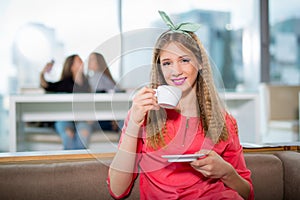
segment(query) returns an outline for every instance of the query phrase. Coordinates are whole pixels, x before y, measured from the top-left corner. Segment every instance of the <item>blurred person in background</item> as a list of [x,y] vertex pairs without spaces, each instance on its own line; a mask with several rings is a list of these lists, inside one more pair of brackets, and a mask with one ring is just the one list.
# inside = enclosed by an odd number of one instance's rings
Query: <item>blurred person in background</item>
[[[53,64],[54,66],[54,61],[47,63],[43,69],[40,76],[40,84],[47,92],[64,93],[86,93],[91,92],[89,82],[83,72],[83,63],[81,58],[76,53],[67,57],[64,63],[62,72],[60,80],[56,82],[50,82],[46,81],[44,75],[52,70]],[[83,121],[57,121],[54,125],[56,130],[62,139],[63,147],[66,150],[81,149],[88,148],[91,133],[92,129],[92,123]]]
[[[116,83],[111,74],[107,64],[102,54],[96,52],[92,52],[89,56],[88,61],[88,78],[91,88],[92,92],[99,93],[105,93],[116,92],[120,91],[116,85]],[[120,126],[121,128],[123,125],[123,121],[99,121],[99,124],[102,130],[113,131],[118,131]],[[98,124],[94,124],[94,129],[97,129]]]
[[91,86],[92,92],[107,92],[112,91],[116,89],[116,83],[113,78],[108,67],[106,62],[102,54],[96,52],[92,52],[89,57],[88,62],[88,76],[89,82]]

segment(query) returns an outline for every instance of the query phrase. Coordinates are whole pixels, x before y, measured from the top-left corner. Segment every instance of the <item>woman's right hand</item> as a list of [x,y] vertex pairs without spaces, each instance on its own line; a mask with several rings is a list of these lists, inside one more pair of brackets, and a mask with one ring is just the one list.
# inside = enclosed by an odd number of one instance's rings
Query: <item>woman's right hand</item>
[[156,92],[152,89],[147,87],[144,87],[134,96],[132,105],[131,110],[131,120],[137,124],[140,125],[142,124],[146,115],[149,110],[159,110],[160,107],[159,106],[157,103],[157,99],[155,95]]
[[43,70],[42,69],[42,74],[46,73],[47,71],[47,73],[51,71],[54,64],[53,62],[48,62],[45,66]]
[[48,87],[48,84],[46,80],[45,79],[44,75],[46,72],[50,72],[51,71],[54,64],[54,61],[50,61],[52,62],[48,62],[44,67],[41,73],[40,74],[40,83],[41,87],[46,88]]

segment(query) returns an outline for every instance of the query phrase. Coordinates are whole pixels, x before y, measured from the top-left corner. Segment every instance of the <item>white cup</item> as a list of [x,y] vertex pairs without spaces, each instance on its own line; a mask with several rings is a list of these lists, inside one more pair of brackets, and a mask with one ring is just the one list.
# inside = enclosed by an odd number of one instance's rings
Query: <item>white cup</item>
[[176,107],[182,95],[182,90],[174,86],[166,85],[162,85],[155,89],[156,93],[158,104],[160,107],[165,108],[172,109]]

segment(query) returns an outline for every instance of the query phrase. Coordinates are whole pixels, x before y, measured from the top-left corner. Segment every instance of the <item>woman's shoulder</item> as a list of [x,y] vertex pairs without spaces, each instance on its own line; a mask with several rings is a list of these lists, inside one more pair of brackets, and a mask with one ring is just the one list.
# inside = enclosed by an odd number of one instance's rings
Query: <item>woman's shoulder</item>
[[69,93],[72,92],[73,87],[74,83],[72,79],[73,78],[65,78],[63,79],[62,79],[56,82],[47,82],[48,86],[49,87],[45,88],[47,92],[65,92]]
[[236,120],[235,118],[231,113],[227,112],[226,111],[225,116],[226,123],[231,122],[233,123],[237,121]]
[[231,114],[227,112],[225,114],[225,121],[227,129],[230,135],[231,134],[233,133],[238,134],[238,127],[237,122],[234,116]]

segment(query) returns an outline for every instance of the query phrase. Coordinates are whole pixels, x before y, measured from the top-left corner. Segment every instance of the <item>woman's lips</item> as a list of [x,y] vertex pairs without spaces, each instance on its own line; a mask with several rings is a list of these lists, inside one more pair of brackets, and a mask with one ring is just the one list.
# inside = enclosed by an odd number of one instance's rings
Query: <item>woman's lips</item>
[[172,79],[172,81],[175,85],[179,86],[177,85],[181,85],[185,82],[186,78],[178,78],[176,79]]

